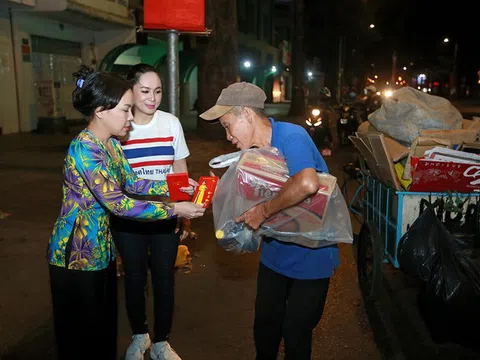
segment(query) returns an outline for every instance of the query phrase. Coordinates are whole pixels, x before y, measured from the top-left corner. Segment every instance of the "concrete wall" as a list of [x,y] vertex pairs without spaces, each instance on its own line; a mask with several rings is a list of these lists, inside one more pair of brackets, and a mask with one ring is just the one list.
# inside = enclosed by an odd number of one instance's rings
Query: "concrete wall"
[[8,16],[8,12],[0,8],[0,95],[0,127],[3,134],[18,132],[18,122],[17,101],[17,97],[15,89],[15,80],[13,51]]
[[[31,58],[25,57],[22,51],[22,43],[28,41],[31,50],[31,36],[34,35],[80,43],[82,48],[81,61],[86,64],[95,67],[110,50],[123,43],[135,41],[135,33],[133,28],[107,26],[105,31],[94,30],[87,25],[82,27],[77,20],[74,25],[65,21],[65,16],[61,21],[50,18],[43,14],[30,11],[22,11],[14,10],[12,14],[13,26],[13,35],[10,31],[10,23],[7,9],[1,7],[0,12],[0,89],[1,97],[0,104],[2,111],[0,115],[0,124],[3,134],[19,132],[28,132],[37,129],[38,111],[36,91],[34,85],[34,77]],[[62,90],[64,98],[71,97],[72,88],[67,86]],[[80,117],[73,109],[66,110],[68,117]],[[12,41],[15,49],[16,78],[14,71],[13,52]],[[18,86],[19,114],[17,110],[17,98],[14,85]],[[102,21],[98,19],[99,25],[97,29],[101,28]]]
[[67,1],[72,4],[77,4],[84,7],[98,11],[101,11],[109,14],[114,15],[125,18],[128,18],[128,1],[121,1],[115,0],[117,1],[99,0],[69,0]]

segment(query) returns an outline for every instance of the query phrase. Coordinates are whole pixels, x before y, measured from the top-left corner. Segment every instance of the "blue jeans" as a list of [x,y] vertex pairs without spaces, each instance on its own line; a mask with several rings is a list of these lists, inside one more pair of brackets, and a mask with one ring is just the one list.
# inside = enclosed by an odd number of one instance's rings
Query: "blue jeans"
[[175,234],[176,219],[158,221],[154,222],[139,222],[131,220],[112,218],[111,222],[113,239],[122,259],[125,276],[125,293],[127,314],[133,334],[141,334],[148,333],[149,329],[146,314],[146,289],[148,273],[150,267],[153,288],[154,302],[154,342],[167,341],[172,326],[174,305],[174,266],[177,254],[179,242],[179,234]]

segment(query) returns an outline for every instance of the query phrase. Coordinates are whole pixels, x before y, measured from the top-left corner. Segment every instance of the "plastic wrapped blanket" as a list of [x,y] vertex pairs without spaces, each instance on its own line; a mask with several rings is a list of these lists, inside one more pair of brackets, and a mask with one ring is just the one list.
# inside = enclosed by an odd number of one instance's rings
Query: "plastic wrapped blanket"
[[[348,208],[338,187],[334,176],[323,173],[318,173],[320,188],[317,194],[306,199],[300,203],[277,213],[265,221],[258,230],[252,231],[243,223],[236,223],[234,219],[251,208],[274,197],[280,190],[289,177],[285,160],[274,147],[265,149],[252,149],[229,155],[224,155],[223,159],[231,165],[219,181],[213,201],[213,211],[215,231],[218,242],[225,250],[237,253],[255,252],[259,249],[262,236],[268,236],[284,242],[288,242],[311,248],[318,248],[340,242],[353,243],[353,236]],[[216,164],[215,160],[221,157],[212,160],[210,164]],[[237,161],[231,160],[237,155]]]

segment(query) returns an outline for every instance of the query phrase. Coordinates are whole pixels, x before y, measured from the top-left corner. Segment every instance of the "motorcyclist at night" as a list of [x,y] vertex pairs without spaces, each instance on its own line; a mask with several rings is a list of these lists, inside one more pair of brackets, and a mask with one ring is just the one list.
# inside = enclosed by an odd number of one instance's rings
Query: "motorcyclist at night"
[[381,96],[377,95],[377,90],[375,86],[374,85],[370,85],[365,88],[366,99],[365,102],[366,111],[367,115],[375,111],[381,106],[382,102]]

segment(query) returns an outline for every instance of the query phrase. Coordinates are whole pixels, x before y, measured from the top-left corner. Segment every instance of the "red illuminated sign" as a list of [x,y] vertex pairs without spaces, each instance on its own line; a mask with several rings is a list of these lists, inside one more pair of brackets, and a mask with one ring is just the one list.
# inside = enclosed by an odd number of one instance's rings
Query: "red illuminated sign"
[[189,32],[203,32],[205,29],[205,5],[204,0],[144,0],[144,27],[147,31],[148,29],[167,30],[173,30]]

